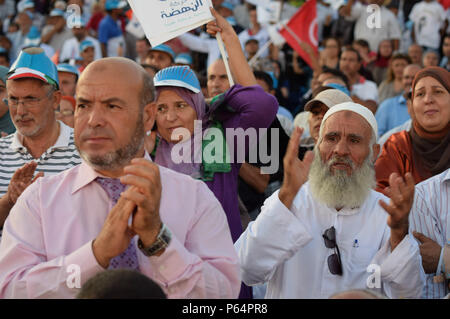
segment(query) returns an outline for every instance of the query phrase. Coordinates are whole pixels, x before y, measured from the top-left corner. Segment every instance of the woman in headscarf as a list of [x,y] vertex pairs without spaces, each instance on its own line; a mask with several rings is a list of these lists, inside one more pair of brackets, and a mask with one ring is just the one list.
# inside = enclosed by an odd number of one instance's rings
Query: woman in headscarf
[[411,102],[407,106],[412,119],[412,126],[410,131],[402,131],[391,136],[384,145],[380,156],[375,163],[377,186],[377,191],[384,191],[389,184],[389,176],[392,172],[396,172],[402,176],[408,171],[412,174],[416,184],[442,172],[450,167],[450,73],[444,69],[439,67],[429,67],[417,72],[412,85]]
[[[246,60],[238,38],[231,25],[214,11],[212,11],[216,18],[217,27],[212,21],[208,25],[208,33],[220,30],[229,55],[230,68],[237,83],[224,93],[218,96],[207,106],[198,81],[193,71],[187,67],[179,66],[170,67],[160,71],[155,75],[154,82],[156,90],[156,123],[159,140],[153,154],[156,163],[204,181],[209,187],[221,203],[227,216],[233,241],[237,240],[242,232],[237,193],[237,184],[239,169],[243,160],[243,155],[239,148],[243,146],[247,154],[249,147],[249,140],[233,137],[239,131],[235,130],[230,134],[225,131],[236,128],[246,130],[251,127],[257,130],[269,127],[277,112],[278,104],[274,97],[264,92],[257,82]],[[217,147],[209,159],[213,147],[223,145],[224,147]],[[245,145],[239,145],[239,140],[246,140]]]

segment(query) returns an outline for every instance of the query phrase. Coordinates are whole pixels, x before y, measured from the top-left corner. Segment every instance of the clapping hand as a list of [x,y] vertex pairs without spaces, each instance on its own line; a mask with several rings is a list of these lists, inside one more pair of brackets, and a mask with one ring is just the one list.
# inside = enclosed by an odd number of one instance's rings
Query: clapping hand
[[415,186],[412,174],[407,172],[404,179],[396,173],[392,173],[389,178],[389,187],[385,188],[385,192],[390,199],[389,205],[382,200],[378,202],[389,215],[387,221],[388,226],[391,228],[391,251],[401,242],[408,232],[409,224],[408,220],[410,211],[414,200],[414,188]]

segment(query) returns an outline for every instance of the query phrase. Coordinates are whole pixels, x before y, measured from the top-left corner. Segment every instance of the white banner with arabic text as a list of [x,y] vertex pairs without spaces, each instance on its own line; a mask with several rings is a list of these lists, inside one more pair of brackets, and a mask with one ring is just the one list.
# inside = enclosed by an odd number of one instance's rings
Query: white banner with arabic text
[[152,46],[156,46],[182,34],[198,27],[214,19],[209,8],[211,5],[210,0],[128,0],[131,7]]

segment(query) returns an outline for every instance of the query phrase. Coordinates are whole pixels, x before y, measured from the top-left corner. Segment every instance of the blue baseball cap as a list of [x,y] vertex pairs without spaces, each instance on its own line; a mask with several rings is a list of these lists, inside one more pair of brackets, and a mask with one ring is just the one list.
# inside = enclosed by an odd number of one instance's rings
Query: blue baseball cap
[[192,64],[193,61],[191,55],[188,53],[181,53],[177,55],[174,61],[175,63],[184,64]]
[[173,62],[175,57],[175,52],[173,50],[170,46],[164,44],[160,44],[160,45],[154,47],[149,50],[152,51],[157,51],[164,52],[170,55],[171,58]]
[[41,34],[37,27],[32,25],[24,41],[24,46],[27,47],[33,46],[38,47],[41,42]]
[[21,0],[17,5],[17,11],[20,13],[24,11],[29,8],[34,8],[35,6],[34,2],[31,0]]
[[13,80],[21,78],[36,78],[50,84],[54,85],[59,88],[58,72],[56,66],[47,56],[42,48],[38,47],[30,47],[22,50],[16,60],[11,67],[8,73],[8,80]]
[[61,17],[65,17],[65,12],[63,10],[56,8],[52,10],[51,11],[49,15],[51,17],[56,17],[54,16]]
[[349,96],[351,95],[349,90],[343,85],[336,83],[330,83],[326,84],[327,87],[331,87],[331,88],[339,90]]
[[187,66],[172,66],[163,69],[156,73],[154,77],[154,87],[163,86],[169,86],[180,87],[185,88],[195,93],[199,93],[201,90],[200,84],[195,74],[192,69]]
[[228,2],[224,2],[219,6],[222,7],[226,8],[232,11],[234,10],[234,5],[232,3]]
[[107,0],[105,4],[105,10],[109,11],[110,10],[117,9],[121,9],[127,6],[127,2],[126,1],[112,0]]
[[87,48],[91,47],[95,48],[93,42],[89,40],[85,40],[81,42],[79,48],[80,52],[82,52]]
[[73,74],[77,76],[77,79],[80,74],[79,75],[79,70],[74,66],[70,64],[66,63],[61,63],[57,65],[57,71],[60,72],[65,72]]

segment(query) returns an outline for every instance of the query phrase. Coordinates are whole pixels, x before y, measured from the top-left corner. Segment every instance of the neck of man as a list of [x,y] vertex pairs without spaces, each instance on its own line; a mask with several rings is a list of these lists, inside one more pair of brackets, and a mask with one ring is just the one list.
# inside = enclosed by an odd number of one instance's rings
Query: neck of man
[[[95,169],[95,171],[104,176],[111,178],[119,178],[124,175],[123,169],[124,171],[125,166],[129,165],[131,163],[128,163],[125,165],[114,169],[106,170]],[[144,147],[141,147],[143,148],[139,151],[138,152],[134,158],[139,158],[144,157],[145,151]]]
[[350,86],[354,86],[353,85],[358,83],[359,82],[360,74],[357,72],[353,74],[347,74],[347,78],[348,76]]
[[56,143],[60,134],[60,126],[58,122],[55,118],[50,125],[48,125],[46,129],[40,134],[36,136],[29,137],[23,136],[23,144],[27,149],[30,154],[36,159],[40,158],[43,153]]

